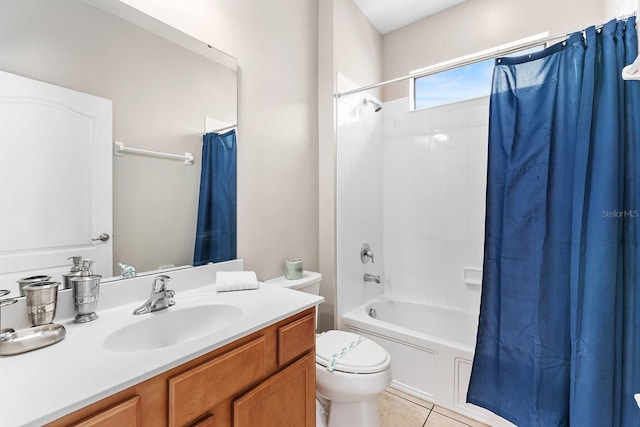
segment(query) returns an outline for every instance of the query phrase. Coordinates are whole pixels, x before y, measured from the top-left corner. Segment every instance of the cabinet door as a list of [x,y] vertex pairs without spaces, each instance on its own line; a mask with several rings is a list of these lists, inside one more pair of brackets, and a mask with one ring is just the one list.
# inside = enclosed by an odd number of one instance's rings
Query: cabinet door
[[88,418],[81,422],[74,424],[74,427],[136,427],[140,426],[140,396],[136,396],[115,405]]
[[235,400],[233,404],[234,427],[315,427],[315,357],[313,351],[296,362],[269,378],[241,397]]
[[264,337],[259,337],[244,345],[212,360],[169,379],[169,427],[177,427],[191,424],[200,418],[216,405],[247,389],[266,376],[265,365],[267,342]]

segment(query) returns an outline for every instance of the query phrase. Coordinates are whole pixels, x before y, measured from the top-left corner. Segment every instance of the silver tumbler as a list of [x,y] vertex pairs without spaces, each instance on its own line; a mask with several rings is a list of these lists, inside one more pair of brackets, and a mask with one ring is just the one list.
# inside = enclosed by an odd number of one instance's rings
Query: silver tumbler
[[76,315],[73,321],[75,323],[84,323],[94,320],[98,317],[95,311],[97,307],[100,285],[101,275],[92,275],[88,276],[74,277],[70,278],[71,286],[73,291],[74,306]]
[[57,297],[59,282],[47,281],[26,284],[23,288],[26,295],[26,303],[28,319],[32,326],[38,326],[52,323],[55,316],[57,305]]
[[82,276],[80,271],[75,271],[77,272],[70,272],[62,275],[62,285],[60,288],[61,290],[68,289],[72,289],[71,280],[74,277],[78,277]]
[[37,276],[32,276],[24,278],[19,279],[17,282],[19,285],[20,292],[20,296],[25,296],[26,294],[24,290],[24,287],[29,284],[34,283],[49,281],[51,280],[51,277],[46,275],[35,275]]

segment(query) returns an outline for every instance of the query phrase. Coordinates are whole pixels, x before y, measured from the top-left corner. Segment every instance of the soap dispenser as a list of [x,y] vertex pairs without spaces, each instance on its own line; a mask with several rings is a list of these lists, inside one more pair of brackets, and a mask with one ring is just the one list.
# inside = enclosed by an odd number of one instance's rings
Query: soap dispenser
[[66,259],[72,259],[72,266],[70,272],[62,275],[63,281],[63,287],[60,289],[71,289],[71,283],[70,279],[73,277],[77,277],[81,276],[82,270],[82,256],[73,256]]
[[70,277],[71,286],[73,290],[74,307],[76,315],[73,321],[75,323],[83,323],[95,320],[98,316],[95,312],[97,306],[100,284],[100,280],[102,276],[93,274],[92,267],[94,260],[86,259],[82,261],[81,273],[79,277]]

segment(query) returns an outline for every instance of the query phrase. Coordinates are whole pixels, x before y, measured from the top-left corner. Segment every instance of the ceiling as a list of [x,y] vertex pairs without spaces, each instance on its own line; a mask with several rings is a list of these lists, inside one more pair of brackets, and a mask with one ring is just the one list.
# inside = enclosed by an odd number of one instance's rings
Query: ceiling
[[353,0],[380,33],[384,34],[424,18],[461,3],[468,0]]

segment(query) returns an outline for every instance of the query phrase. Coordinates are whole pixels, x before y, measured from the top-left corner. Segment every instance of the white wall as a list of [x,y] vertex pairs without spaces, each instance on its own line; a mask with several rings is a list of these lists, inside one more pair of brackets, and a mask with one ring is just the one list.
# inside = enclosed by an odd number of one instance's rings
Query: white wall
[[[337,129],[337,277],[338,288],[337,313],[342,314],[374,296],[382,293],[385,285],[384,279],[380,284],[364,281],[363,276],[367,273],[384,277],[385,256],[383,249],[383,136],[382,132],[383,112],[374,112],[372,106],[363,106],[362,101],[363,97],[377,101],[372,94],[364,92],[340,98],[338,102]],[[360,254],[361,248],[364,242],[369,244],[374,255],[374,262],[361,263]],[[338,86],[349,87],[354,85],[338,73]]]
[[[336,280],[338,273],[336,239],[337,234],[336,211],[336,169],[337,155],[336,132],[336,112],[337,104],[334,95],[344,84],[360,86],[380,81],[382,77],[382,37],[351,0],[320,0],[319,5],[320,30],[319,51],[319,174],[319,264],[323,279],[321,291],[327,302],[320,310],[321,316],[325,311],[327,322],[318,325],[323,329],[333,328],[333,318],[337,297]],[[337,72],[349,78],[336,80]]]
[[480,286],[466,284],[463,280],[463,268],[468,267],[481,270],[483,259],[488,123],[489,107],[488,96],[475,99],[411,112],[407,112],[408,98],[384,103],[383,204],[383,231],[386,287],[399,297],[445,305],[469,312],[479,312]]
[[220,49],[237,58],[239,71],[238,152],[238,257],[244,258],[247,269],[256,271],[261,280],[283,275],[283,261],[287,258],[303,258],[305,269],[318,270],[318,78],[318,0],[272,0],[268,1],[206,0],[161,1],[155,0],[124,0],[130,5]]
[[[374,90],[337,99],[336,165],[337,164],[335,227],[337,300],[336,312],[340,314],[345,312],[382,291],[384,285],[363,281],[364,273],[383,275],[384,259],[382,241],[382,137],[382,114],[374,112],[372,107],[363,107],[361,102],[364,97],[378,101],[380,90]],[[335,0],[333,14],[334,40],[333,45],[334,71],[336,75],[335,90],[339,92],[379,82],[382,78],[382,37],[352,0]],[[370,243],[376,263],[362,264],[359,254],[364,242]]]
[[318,330],[334,329],[336,294],[336,240],[335,211],[336,201],[335,192],[336,174],[335,101],[335,77],[333,48],[334,44],[334,1],[320,1],[319,6],[318,87],[318,131],[319,145],[318,149],[319,177],[318,199],[319,203],[319,241],[318,267],[323,277],[320,288],[320,293],[325,299],[325,303],[320,306],[318,318]]
[[[342,74],[359,87],[377,83],[382,80],[382,63],[383,57],[382,44],[383,38],[368,20],[352,0],[334,0],[334,47],[335,67],[336,71]],[[343,89],[338,87],[339,92]]]
[[613,17],[625,15],[630,14],[636,11],[636,12],[640,10],[640,1],[636,0],[603,0],[604,14],[605,17]]
[[[392,292],[395,296],[453,307],[468,312],[477,312],[479,308],[480,286],[463,282],[464,267],[481,270],[483,258],[488,122],[488,96],[442,106],[411,112],[407,111],[408,97],[384,103],[382,111],[375,113],[371,107],[362,107],[362,97],[373,97],[364,92],[343,97],[338,101],[337,136],[337,275],[338,289],[337,312],[341,315],[384,291]],[[376,263],[363,264],[358,256],[363,242],[370,243]],[[382,276],[382,284],[377,284],[363,281],[364,272]],[[347,79],[338,74],[339,81]]]

